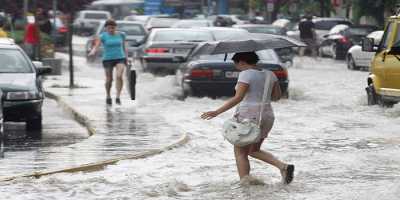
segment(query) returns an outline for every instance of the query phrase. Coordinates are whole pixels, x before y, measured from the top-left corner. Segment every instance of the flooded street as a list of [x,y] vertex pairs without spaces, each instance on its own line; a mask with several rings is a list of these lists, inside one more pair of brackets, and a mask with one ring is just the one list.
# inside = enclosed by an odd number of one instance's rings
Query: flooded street
[[[4,199],[137,199],[185,199],[189,200],[216,199],[249,199],[253,200],[272,199],[310,199],[314,200],[337,199],[381,199],[388,200],[400,198],[400,174],[397,169],[400,164],[400,134],[400,105],[396,105],[392,108],[384,108],[377,106],[367,106],[365,91],[367,72],[349,71],[344,63],[326,59],[315,60],[307,58],[296,58],[294,66],[289,69],[289,99],[273,103],[276,118],[274,126],[262,149],[269,151],[282,160],[296,165],[295,178],[293,183],[288,186],[281,184],[279,170],[256,160],[251,159],[252,175],[263,181],[263,185],[240,187],[238,180],[232,146],[221,137],[221,129],[223,121],[231,116],[234,111],[230,111],[210,121],[200,120],[201,112],[217,109],[227,98],[217,99],[190,97],[183,101],[178,100],[179,92],[173,76],[158,77],[148,74],[139,74],[137,89],[138,100],[131,105],[133,110],[120,110],[120,112],[155,113],[174,131],[188,133],[191,139],[188,144],[164,153],[143,159],[121,161],[115,165],[108,166],[105,170],[91,173],[58,174],[36,179],[20,179],[0,183],[0,192]],[[117,114],[121,118],[111,117],[116,121],[127,120],[123,114]],[[157,131],[158,127],[151,127],[147,129]]]

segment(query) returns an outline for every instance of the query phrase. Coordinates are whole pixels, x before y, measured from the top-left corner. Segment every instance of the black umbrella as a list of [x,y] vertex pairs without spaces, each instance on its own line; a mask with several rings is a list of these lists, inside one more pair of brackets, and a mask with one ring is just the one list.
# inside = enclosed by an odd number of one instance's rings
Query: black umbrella
[[199,43],[197,47],[193,50],[191,56],[204,55],[210,54],[209,55],[229,53],[257,51],[267,49],[276,49],[290,47],[298,47],[307,46],[301,42],[291,38],[281,36],[277,36],[268,34],[248,34],[250,35],[242,40],[229,40],[219,41],[205,42]]

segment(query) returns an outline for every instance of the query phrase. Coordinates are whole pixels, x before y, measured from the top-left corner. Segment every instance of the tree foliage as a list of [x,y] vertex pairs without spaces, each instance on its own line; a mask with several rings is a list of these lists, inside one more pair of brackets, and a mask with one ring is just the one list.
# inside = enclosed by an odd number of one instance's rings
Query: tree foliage
[[[60,10],[65,13],[70,13],[71,11],[75,11],[84,9],[86,5],[87,5],[94,1],[95,0],[58,0],[57,3],[58,4],[57,9]],[[23,14],[23,0],[0,0],[0,10],[4,10],[8,13],[10,13],[14,15],[18,15],[22,16]],[[29,9],[31,12],[37,7],[43,8],[43,9],[47,10],[52,9],[53,1],[54,0],[29,0]]]
[[384,16],[385,11],[390,13],[394,11],[395,6],[398,1],[396,0],[353,0],[353,10],[355,19],[358,20],[363,16],[370,16],[376,19],[379,24],[383,24],[385,15]]

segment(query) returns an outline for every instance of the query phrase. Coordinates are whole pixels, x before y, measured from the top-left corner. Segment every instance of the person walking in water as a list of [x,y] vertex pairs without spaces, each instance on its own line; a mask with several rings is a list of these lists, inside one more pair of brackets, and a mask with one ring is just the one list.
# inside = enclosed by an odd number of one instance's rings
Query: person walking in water
[[[259,60],[258,55],[254,52],[243,52],[241,53],[236,53],[232,58],[236,67],[240,72],[235,89],[236,91],[235,96],[231,98],[215,111],[204,112],[201,116],[202,119],[208,120],[213,118],[237,105],[238,105],[234,116],[240,121],[244,119],[248,119],[258,121],[263,95],[269,95],[269,99],[276,101],[280,99],[281,95],[281,90],[277,78],[272,71],[266,70],[272,78],[268,86],[272,92],[269,94],[263,94],[264,90],[266,75],[263,71],[259,70],[256,65]],[[279,160],[270,153],[261,149],[261,146],[264,140],[268,135],[274,123],[274,114],[270,102],[266,101],[262,115],[261,128],[261,140],[255,143],[240,147],[238,146],[234,146],[234,153],[239,176],[242,184],[249,180],[250,166],[248,157],[250,156],[265,162],[274,166],[280,170],[284,184],[288,184],[292,182],[294,173],[294,165],[285,163]]]
[[113,79],[113,69],[116,68],[116,95],[115,102],[120,105],[121,103],[120,97],[123,86],[123,74],[126,67],[127,61],[127,55],[128,55],[126,47],[126,37],[125,33],[117,31],[117,25],[115,21],[111,19],[106,21],[105,26],[106,31],[100,34],[99,38],[96,39],[94,46],[90,52],[88,56],[94,56],[101,43],[104,48],[102,57],[106,80],[105,84],[106,94],[106,105],[112,105],[111,90]]
[[[307,50],[308,48],[311,52],[311,56],[316,58],[317,54],[317,41],[315,30],[315,25],[312,21],[312,17],[311,15],[307,15],[299,24],[298,26],[300,33],[300,37],[301,41],[307,44]],[[306,48],[302,47],[299,52],[300,56],[304,56]]]

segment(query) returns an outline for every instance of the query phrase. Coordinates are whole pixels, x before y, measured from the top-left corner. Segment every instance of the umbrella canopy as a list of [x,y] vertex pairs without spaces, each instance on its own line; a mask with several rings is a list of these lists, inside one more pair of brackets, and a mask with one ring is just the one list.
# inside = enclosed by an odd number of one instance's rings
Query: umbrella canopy
[[231,53],[242,52],[246,52],[257,51],[265,49],[276,49],[290,47],[299,47],[306,46],[305,44],[297,40],[286,37],[267,34],[249,34],[248,38],[244,38],[243,40],[229,40],[219,41],[205,42],[199,43],[197,47],[193,50],[191,56],[194,56],[208,54],[212,55],[217,54]]

